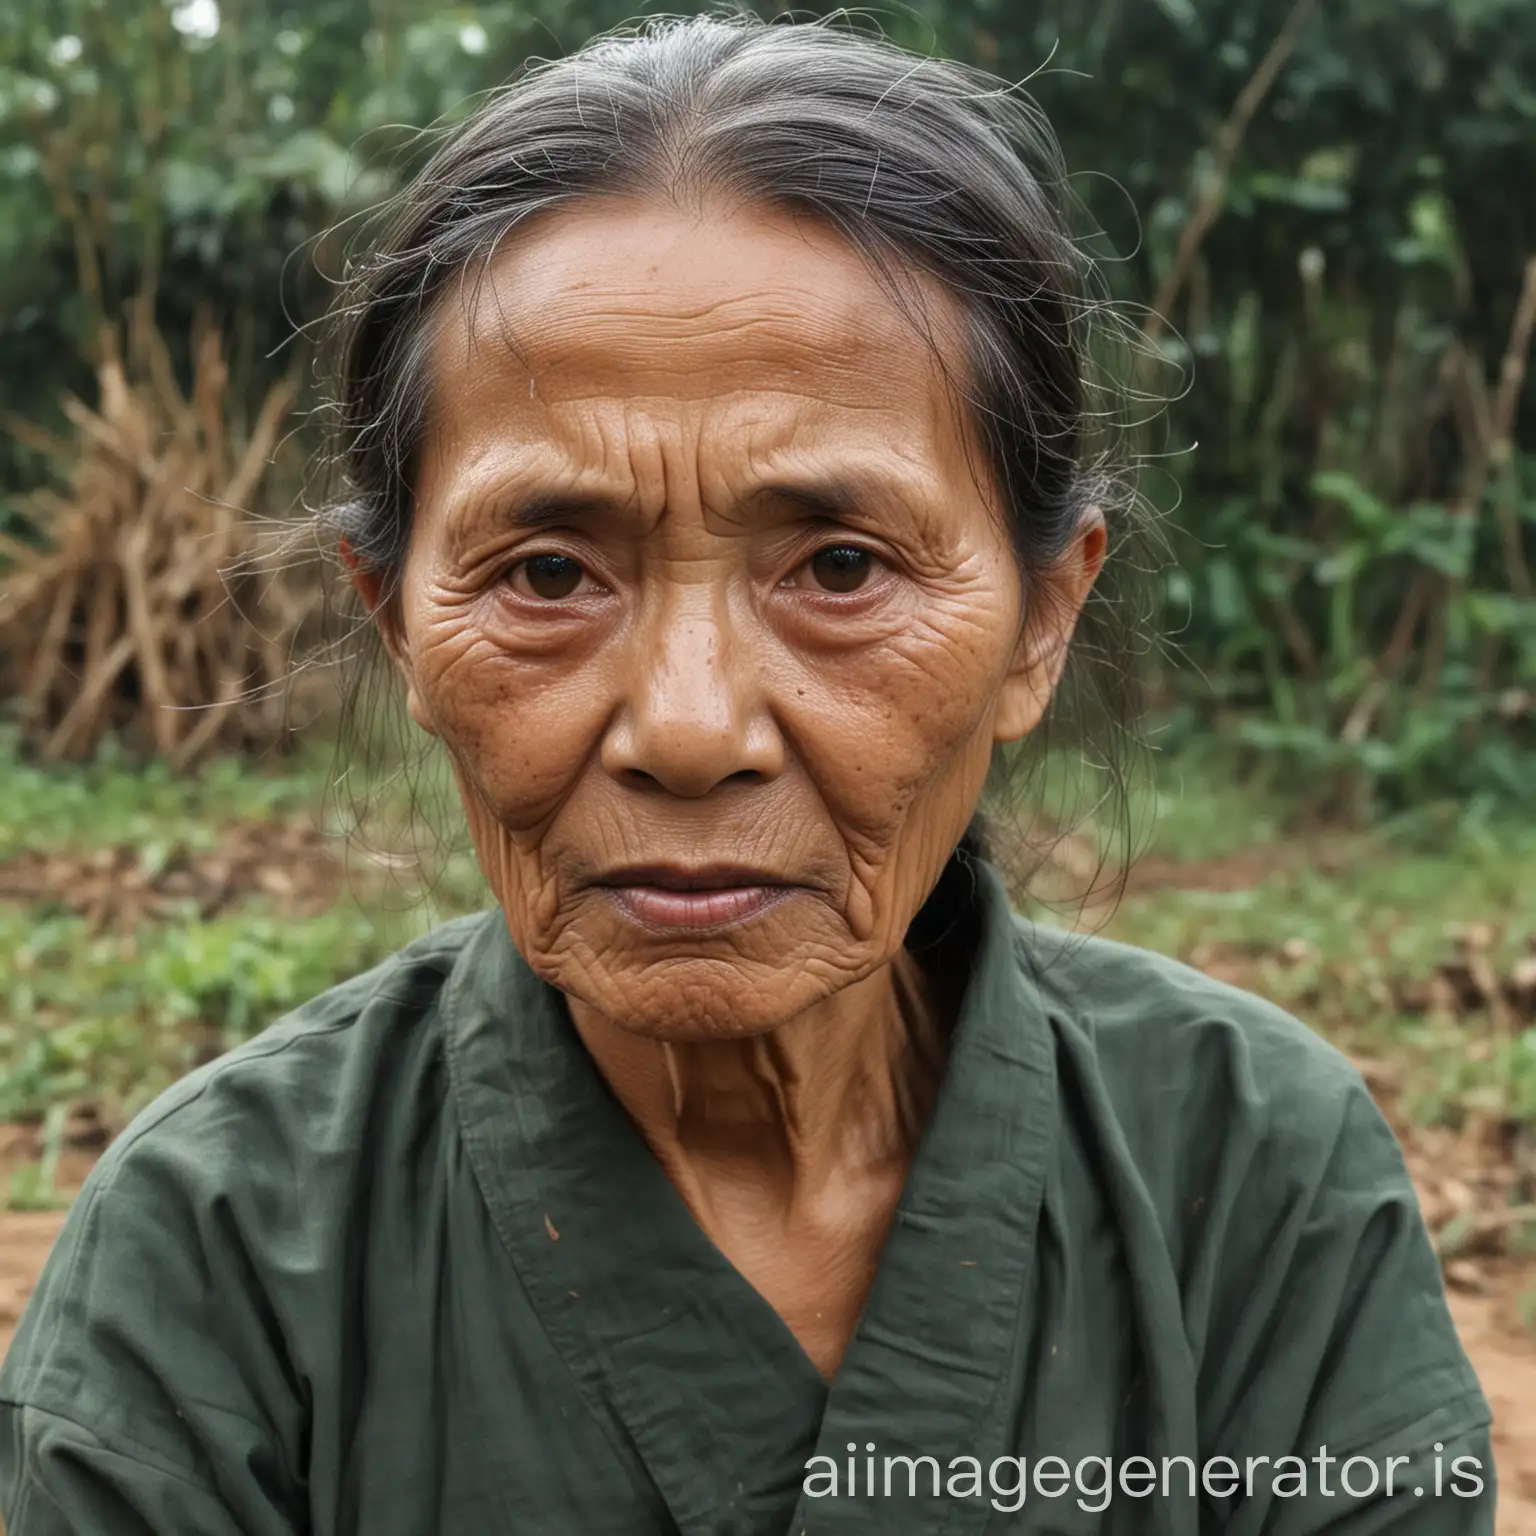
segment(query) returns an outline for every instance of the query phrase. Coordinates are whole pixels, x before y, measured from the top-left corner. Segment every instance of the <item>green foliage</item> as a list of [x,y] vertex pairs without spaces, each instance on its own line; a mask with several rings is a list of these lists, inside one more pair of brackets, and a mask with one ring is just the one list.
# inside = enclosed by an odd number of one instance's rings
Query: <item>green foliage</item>
[[66,1209],[71,1197],[58,1185],[58,1169],[62,1152],[68,1105],[61,1100],[50,1104],[42,1120],[40,1157],[35,1161],[23,1163],[11,1171],[3,1204],[13,1211],[48,1211]]
[[84,852],[123,845],[138,847],[149,865],[163,864],[166,853],[179,845],[197,851],[214,846],[220,827],[238,819],[265,819],[312,810],[315,800],[315,777],[322,759],[283,763],[281,772],[266,773],[232,758],[208,763],[195,780],[178,777],[162,762],[132,763],[110,752],[92,763],[39,766],[21,760],[6,737],[0,737],[0,862],[26,852]]
[[37,908],[0,907],[0,1122],[32,1119],[54,1104],[88,1099],[106,1104],[114,1116],[130,1114],[188,1069],[251,1036],[284,1012],[383,957],[402,941],[401,927],[382,925],[346,902],[321,916],[296,922],[254,908],[205,922],[191,913],[184,920],[156,923],[128,936],[92,934],[82,919]]
[[[1441,794],[1481,804],[1536,796],[1536,470],[1529,389],[1503,438],[1488,431],[1489,404],[1536,233],[1536,11],[1527,0],[1328,0],[1317,5],[1237,144],[1216,216],[1175,296],[1158,351],[1188,382],[1155,440],[1149,490],[1170,513],[1177,563],[1164,574],[1164,620],[1185,660],[1160,686],[1196,726],[1229,721],[1251,760],[1308,781],[1331,806],[1365,814]],[[625,17],[627,0],[319,1],[299,8],[227,0],[15,0],[0,40],[0,408],[48,419],[63,388],[85,388],[96,328],[131,293],[151,288],[166,335],[188,335],[193,307],[210,306],[235,334],[234,372],[248,401],[308,343],[283,344],[322,313],[353,215],[384,192],[423,150],[416,128],[459,113],[532,53],[555,54]],[[1028,78],[1065,144],[1114,296],[1144,304],[1159,292],[1219,167],[1219,131],[1291,10],[1276,0],[919,1],[878,17],[899,40]],[[43,468],[15,443],[0,454],[0,528],[27,534],[18,499]]]
[[1422,814],[1351,835],[1333,829],[1276,837],[1275,817],[1287,818],[1290,806],[1267,795],[1234,798],[1230,768],[1209,756],[1169,763],[1163,788],[1142,807],[1159,873],[1151,887],[1133,885],[1111,916],[1095,919],[1111,936],[1184,958],[1276,1000],[1345,1049],[1392,1064],[1401,1075],[1401,1108],[1417,1122],[1458,1124],[1472,1114],[1536,1126],[1536,1029],[1481,1013],[1447,1018],[1418,1003],[1434,973],[1458,954],[1456,936],[1470,925],[1487,924],[1496,939],[1485,957],[1491,973],[1502,978],[1536,948],[1536,913],[1529,904],[1529,871],[1536,866],[1536,826],[1506,822],[1480,831],[1459,820],[1438,825]]
[[[1311,783],[1328,806],[1367,814],[1436,796],[1536,804],[1536,606],[1528,573],[1536,561],[1536,411],[1527,388],[1502,443],[1488,416],[1528,263],[1536,250],[1536,11],[1524,0],[1331,0],[1314,8],[1290,57],[1242,137],[1221,207],[1169,315],[1180,329],[1159,345],[1189,384],[1171,411],[1152,490],[1171,511],[1177,564],[1165,573],[1165,614],[1188,666],[1165,681],[1169,697],[1193,704],[1196,725],[1229,719],[1250,757]],[[1116,0],[1014,9],[995,0],[936,0],[922,11],[943,47],[1022,77],[1051,62],[1031,83],[1082,176],[1074,183],[1103,236],[1107,276],[1116,296],[1145,302],[1160,291],[1214,170],[1218,131],[1292,9],[1289,0],[1203,0],[1199,5]]]
[[[1296,808],[1290,785],[1263,792],[1236,786],[1230,763],[1207,747],[1168,756],[1131,809],[1163,877],[1154,888],[1131,891],[1109,922],[1112,935],[1206,963],[1236,960],[1246,983],[1276,998],[1340,1043],[1406,1063],[1405,1109],[1425,1120],[1454,1120],[1476,1108],[1536,1123],[1536,1031],[1501,1033],[1483,1019],[1443,1021],[1403,1011],[1400,999],[1452,953],[1455,925],[1483,921],[1499,930],[1489,961],[1500,974],[1536,943],[1536,914],[1525,899],[1536,858],[1536,830],[1505,822],[1486,830],[1422,813],[1343,840],[1333,831],[1308,840],[1286,831]],[[256,1033],[290,1008],[374,963],[432,925],[488,901],[472,857],[461,852],[441,859],[433,875],[405,871],[389,886],[365,883],[363,867],[329,910],[301,918],[254,894],[209,920],[189,906],[122,932],[101,932],[53,900],[0,904],[0,1121],[40,1122],[52,1159],[19,1172],[4,1197],[14,1205],[46,1206],[59,1200],[52,1173],[66,1108],[88,1100],[116,1125],[190,1068]],[[196,785],[113,761],[40,773],[0,751],[0,861],[22,852],[83,854],[127,844],[152,871],[156,858],[214,849],[232,823],[319,816],[326,802],[330,760],[318,753],[277,777],[237,763],[220,764]],[[358,789],[375,810],[366,839],[404,820],[398,784]],[[1062,784],[1062,803],[1081,803],[1073,785]]]
[[[438,6],[419,0],[322,0],[299,7],[255,5],[246,0],[126,0],[16,0],[0,33],[0,408],[48,420],[62,389],[86,389],[97,330],[135,292],[153,290],[165,335],[187,337],[195,307],[207,307],[233,329],[237,343],[234,372],[252,409],[274,373],[292,363],[293,325],[321,314],[346,236],[328,232],[381,197],[409,161],[419,127],[466,110],[476,92],[506,77],[530,51],[561,51],[603,21],[579,4],[534,8],[503,3]],[[15,444],[0,461],[0,532],[19,518],[17,494],[36,479],[42,466]]]
[[[335,903],[318,915],[296,916],[255,893],[209,919],[191,901],[125,931],[103,932],[65,907],[70,888],[23,905],[0,898],[0,1122],[43,1120],[45,1150],[62,1129],[47,1117],[82,1099],[101,1105],[108,1123],[119,1123],[191,1067],[250,1037],[287,1010],[361,971],[445,918],[486,905],[486,889],[470,854],[449,851],[425,874],[413,864],[393,883],[360,856]],[[231,827],[317,820],[338,810],[329,791],[332,758],[325,748],[284,760],[279,773],[233,759],[213,761],[195,781],[177,778],[162,764],[133,764],[109,755],[93,763],[39,768],[23,762],[0,736],[0,865],[21,855],[76,856],[131,847],[140,876],[151,880],[175,858],[192,863],[217,851]],[[410,818],[403,787],[391,779],[366,798],[375,815],[363,838],[372,847],[380,830],[404,831]],[[19,1171],[7,1197],[12,1206],[44,1207],[54,1200],[52,1162]]]
[[[1441,501],[1391,506],[1349,473],[1324,470],[1311,476],[1309,516],[1294,532],[1278,532],[1256,517],[1249,497],[1223,507],[1218,519],[1231,538],[1202,562],[1207,614],[1222,627],[1218,676],[1224,699],[1265,706],[1246,715],[1235,729],[1240,742],[1290,761],[1312,779],[1350,787],[1360,803],[1343,807],[1368,815],[1382,797],[1400,806],[1448,793],[1536,805],[1536,696],[1536,600],[1512,591],[1494,519],[1459,514]],[[1416,604],[1431,635],[1418,645],[1397,647]],[[1536,518],[1535,497],[1521,506],[1522,519]]]

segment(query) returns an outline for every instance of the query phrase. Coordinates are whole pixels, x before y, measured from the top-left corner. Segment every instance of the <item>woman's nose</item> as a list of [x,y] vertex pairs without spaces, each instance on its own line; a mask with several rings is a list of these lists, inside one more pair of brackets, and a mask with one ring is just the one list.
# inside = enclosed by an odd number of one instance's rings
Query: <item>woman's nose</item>
[[690,604],[680,602],[635,637],[628,668],[628,688],[602,745],[602,764],[614,777],[656,786],[679,797],[700,798],[729,779],[772,779],[783,767],[783,742],[762,697],[757,670],[733,638],[722,616],[707,610],[701,596]]

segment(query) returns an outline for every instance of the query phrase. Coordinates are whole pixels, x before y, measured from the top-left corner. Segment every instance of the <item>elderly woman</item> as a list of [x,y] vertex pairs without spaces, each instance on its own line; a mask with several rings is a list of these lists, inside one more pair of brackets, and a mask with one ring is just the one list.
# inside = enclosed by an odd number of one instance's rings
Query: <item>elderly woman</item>
[[1150,954],[1022,924],[968,832],[994,753],[1040,723],[1113,531],[1089,460],[1080,260],[1062,228],[1032,113],[975,77],[839,30],[699,20],[600,43],[489,100],[412,184],[350,298],[345,555],[401,678],[412,719],[446,748],[496,910],[448,925],[167,1092],[108,1152],[70,1218],[3,1373],[0,1455],[9,1536],[142,1532],[165,1536],[605,1536],[1037,1532],[1490,1532],[1493,1492],[1485,1403],[1457,1341],[1399,1151],[1354,1071],[1302,1026],[1259,1001]]

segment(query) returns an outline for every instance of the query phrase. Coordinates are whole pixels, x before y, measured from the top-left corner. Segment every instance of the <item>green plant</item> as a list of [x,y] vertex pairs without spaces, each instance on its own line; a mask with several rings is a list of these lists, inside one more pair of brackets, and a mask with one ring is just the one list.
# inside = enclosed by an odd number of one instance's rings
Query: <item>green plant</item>
[[[899,40],[1028,79],[1064,143],[1111,297],[1135,304],[1163,296],[1171,327],[1148,317],[1145,344],[1177,379],[1164,433],[1145,436],[1149,493],[1168,513],[1177,561],[1164,573],[1164,621],[1177,660],[1155,680],[1194,731],[1231,727],[1250,764],[1307,786],[1316,802],[1362,815],[1452,796],[1480,815],[1536,785],[1536,687],[1530,571],[1536,559],[1536,414],[1522,379],[1522,285],[1536,246],[1536,200],[1509,194],[1536,182],[1536,12],[1526,0],[1162,0],[916,1],[878,18]],[[86,388],[98,324],[132,294],[151,293],[166,336],[187,339],[202,305],[236,338],[231,373],[248,414],[312,334],[357,215],[429,147],[417,130],[508,77],[529,53],[557,53],[631,12],[629,0],[431,5],[425,0],[320,0],[304,7],[195,0],[15,0],[0,39],[0,409],[47,418],[64,390]],[[49,468],[19,441],[0,451],[0,534],[33,538],[22,497]],[[296,441],[292,475],[314,439]]]
[[62,1150],[67,1105],[57,1101],[49,1106],[43,1118],[40,1156],[36,1161],[24,1163],[12,1170],[8,1178],[5,1207],[14,1211],[49,1211],[66,1209],[71,1197],[58,1185],[58,1165]]
[[124,935],[93,935],[82,918],[0,906],[0,1122],[35,1119],[57,1104],[88,1100],[104,1105],[112,1122],[120,1122],[192,1066],[237,1044],[291,1008],[381,959],[422,926],[417,914],[372,919],[346,901],[314,918],[284,920],[254,902],[224,918],[163,921]]
[[179,777],[163,762],[133,762],[111,744],[90,763],[40,766],[21,758],[13,740],[0,731],[0,863],[24,853],[82,853],[124,845],[136,846],[150,864],[162,863],[178,845],[205,851],[215,847],[221,826],[239,820],[278,818],[312,811],[318,800],[317,779],[330,759],[324,745],[273,770],[230,756],[207,762],[195,778]]

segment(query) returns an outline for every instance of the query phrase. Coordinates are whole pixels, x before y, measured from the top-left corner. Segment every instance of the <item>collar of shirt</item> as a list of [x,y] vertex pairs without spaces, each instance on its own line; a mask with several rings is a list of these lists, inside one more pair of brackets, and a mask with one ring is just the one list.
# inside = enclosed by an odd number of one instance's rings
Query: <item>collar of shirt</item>
[[[778,1315],[704,1235],[583,1050],[559,995],[530,972],[501,923],[486,923],[463,953],[445,997],[452,1099],[489,1212],[537,1316],[620,1453],[639,1461],[683,1535],[882,1531],[882,1499],[805,1496],[808,1459],[827,1455],[865,1491],[866,1446],[875,1446],[877,1477],[885,1456],[988,1457],[1008,1453],[1001,1434],[1032,1288],[1028,1280],[1057,1112],[1051,1033],[1019,946],[1019,931],[997,872],[977,863],[971,890],[981,932],[934,1115],[918,1149],[865,1311],[838,1375],[828,1388]],[[903,1511],[903,1531],[981,1530],[987,1503],[939,1497]]]

